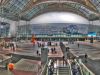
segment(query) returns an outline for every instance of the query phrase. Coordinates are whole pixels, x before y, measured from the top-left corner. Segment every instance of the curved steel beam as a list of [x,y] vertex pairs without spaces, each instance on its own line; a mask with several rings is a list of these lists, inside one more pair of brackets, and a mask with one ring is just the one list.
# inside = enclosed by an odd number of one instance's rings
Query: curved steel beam
[[[100,14],[100,10],[98,9],[99,7],[100,2],[99,1],[97,6],[94,2],[95,1],[89,0],[90,3],[97,8],[97,9]],[[97,1],[98,0],[96,0],[96,1]]]
[[[29,10],[33,8],[33,7],[42,3],[46,3],[51,2],[49,3],[53,2],[60,3],[65,3],[63,2],[67,3],[65,2],[72,3],[76,3],[80,4],[88,9],[92,11],[97,12],[96,9],[97,11],[96,7],[92,6],[92,4],[91,3],[87,1],[89,3],[87,4],[85,0],[47,0],[49,1],[45,0],[41,0],[36,2],[33,2],[32,0],[28,3],[30,4],[27,4],[27,5],[23,10],[22,12],[28,11]],[[89,5],[88,6],[88,4],[89,4]]]
[[10,0],[1,0],[0,3],[0,8],[3,4],[4,7]]
[[[21,13],[22,16],[29,12],[35,7],[37,6],[37,7],[42,4],[54,3],[58,3],[59,5],[63,3],[73,3],[81,5],[80,3],[69,1],[63,0],[59,2],[58,0],[52,0],[54,1],[48,0],[50,1],[46,1],[38,3],[37,4],[32,6],[31,4],[29,7],[29,8],[23,10]],[[80,11],[78,10],[73,10],[76,11]],[[83,6],[84,7],[86,8],[84,5]],[[76,9],[76,8],[75,7],[75,9]],[[97,12],[96,11],[96,13],[97,13]]]
[[[28,8],[27,6],[27,9],[22,10],[21,14],[23,15],[24,14],[32,9],[37,6],[38,8],[39,5],[46,4],[55,3],[62,4],[57,1],[45,1],[47,2],[42,2],[32,6],[31,4]],[[68,3],[68,0],[67,2],[66,0],[66,2],[61,2],[64,3]],[[75,2],[69,2],[69,3],[74,3]]]
[[[27,16],[25,19],[25,16],[22,16],[22,19],[25,20],[26,18],[26,20],[30,20],[35,17],[39,15],[44,13],[56,11],[60,12],[61,11],[68,12],[72,12],[81,16],[83,16],[83,17],[88,19],[88,17],[80,11],[71,7],[66,6],[68,7],[64,7],[64,4],[63,4],[59,6],[59,4],[55,3],[53,4],[49,4],[48,7],[45,8],[40,10],[35,14],[33,14],[33,16],[29,19],[27,19]],[[75,10],[76,10],[76,11],[75,12]]]
[[[46,4],[46,3],[56,3],[61,6],[63,3],[77,3],[77,4],[80,4],[82,6],[90,10],[90,11],[93,11],[95,12],[98,13],[96,10],[95,7],[91,6],[91,3],[90,0],[89,1],[88,0],[36,0],[34,1],[34,0],[30,0],[30,2],[28,2],[21,12],[17,13],[20,14],[21,17],[24,17],[26,15],[27,12],[30,12],[32,8],[33,9],[36,6],[38,7],[40,4],[43,4],[43,3]],[[84,17],[88,18],[88,17],[86,17],[86,15],[80,11],[76,9],[73,8],[66,10],[66,11],[70,11],[71,10],[71,12],[73,12],[75,13],[78,12],[78,14],[80,14],[81,16],[84,16]],[[9,1],[11,1],[11,0],[1,0],[1,2],[4,5],[8,4]],[[44,11],[45,12],[45,10],[47,10],[47,8],[39,11]],[[54,8],[54,9],[52,8],[50,10],[55,11],[56,9]],[[60,8],[63,9],[62,11],[65,11],[66,8]],[[38,14],[33,14],[33,17]],[[88,1],[88,4],[85,3]],[[74,10],[72,11],[72,9]],[[60,9],[59,11],[61,11]],[[39,12],[36,12],[39,13]],[[16,13],[13,13],[16,14]],[[90,4],[88,5],[88,4]],[[58,8],[58,7],[57,8]],[[55,9],[55,10],[54,9]],[[58,10],[57,10],[58,11]],[[25,18],[24,18],[25,19]],[[27,18],[26,19],[27,19]]]

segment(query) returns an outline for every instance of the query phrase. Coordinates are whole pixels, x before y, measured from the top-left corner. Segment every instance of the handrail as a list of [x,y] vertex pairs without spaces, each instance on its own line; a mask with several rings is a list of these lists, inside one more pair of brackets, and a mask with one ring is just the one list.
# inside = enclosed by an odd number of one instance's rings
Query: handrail
[[71,65],[69,59],[68,62],[70,70],[70,75],[73,75]]
[[78,61],[76,59],[75,61],[77,65],[78,65],[80,69],[81,75],[83,75],[82,69]]
[[[84,75],[85,72],[85,75],[91,75],[95,75],[92,71],[87,68],[82,62],[78,62],[81,68],[83,75]],[[81,59],[80,58],[80,60],[81,60]],[[86,74],[86,73],[87,73],[88,74]]]
[[[82,62],[79,62],[75,60],[79,66],[80,67],[81,75],[95,75],[94,73],[86,67]],[[65,47],[64,44],[62,42],[60,43],[61,48],[64,54],[65,53]],[[69,64],[71,64],[69,63]],[[70,50],[71,51],[71,50]],[[71,52],[72,53],[72,52]],[[70,61],[69,61],[70,62]],[[71,66],[70,67],[71,67]]]
[[87,70],[88,74],[91,75],[96,75],[91,71],[82,63],[81,64],[81,68],[83,66],[84,69]]
[[57,60],[57,75],[59,75],[59,68],[58,70],[59,64],[59,60]]
[[40,74],[41,75],[46,75],[47,71],[48,63],[50,62],[47,61],[45,65],[44,65],[42,70]]

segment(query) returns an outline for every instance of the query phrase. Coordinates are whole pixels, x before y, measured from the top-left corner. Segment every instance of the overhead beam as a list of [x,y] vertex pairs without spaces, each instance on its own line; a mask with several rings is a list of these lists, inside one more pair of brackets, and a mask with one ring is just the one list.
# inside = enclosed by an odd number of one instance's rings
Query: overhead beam
[[[58,2],[60,1],[47,1],[40,3],[36,5],[33,4],[26,8],[28,9],[24,10],[23,10],[21,14],[23,15],[27,13],[28,12],[33,9],[33,7],[39,6],[41,4],[45,4],[56,3],[60,4],[64,3],[68,3],[68,1],[65,1],[61,3]],[[74,3],[76,2],[71,2]],[[30,3],[32,3],[31,1]],[[69,3],[70,3],[70,2],[69,1]]]
[[[62,1],[58,0],[60,1],[56,0],[47,0],[49,1],[45,0],[41,0],[36,2],[33,2],[33,0],[30,0],[30,1],[27,5],[22,11],[22,13],[26,12],[32,9],[33,7],[42,3],[55,2],[60,2],[58,3],[63,2],[70,2],[68,3],[72,2],[76,3],[74,2],[79,3],[82,5],[87,7],[85,8],[87,8],[92,11],[97,12],[95,7],[93,6],[92,5],[90,2],[87,1],[86,3],[86,1],[82,0],[60,0]],[[87,5],[87,2],[88,2],[89,5]]]
[[93,5],[95,4],[92,4],[90,0],[83,0],[85,1],[85,5],[89,7],[91,10],[91,8],[96,11],[97,11],[97,8]]
[[[36,14],[33,14],[33,17],[30,18],[29,20],[30,20],[35,17],[41,14],[46,13],[46,12],[58,11],[58,12],[64,11],[64,12],[72,12],[79,15],[82,16],[88,19],[88,17],[87,18],[85,14],[83,14],[83,13],[76,9],[76,12],[74,8],[71,8],[71,7],[64,7],[64,4],[61,5],[60,7],[59,4],[55,3],[55,4],[50,4],[48,5],[49,6],[43,9],[39,10]],[[23,19],[25,19],[25,16],[23,16]],[[26,18],[27,18],[27,17]],[[28,20],[28,19],[27,20]]]
[[3,5],[4,6],[12,0],[1,0],[0,2],[0,6]]
[[[64,11],[65,9],[66,8],[62,8],[62,7],[64,5],[61,4],[65,3],[69,3],[67,2],[72,3],[76,3],[80,4],[85,7],[94,12],[98,14],[98,12],[96,8],[92,3],[90,0],[31,0],[28,2],[27,3],[20,13],[17,13],[21,15],[20,16],[24,17],[25,16],[27,12],[32,11],[30,10],[34,8],[33,7],[37,6],[43,3],[49,3],[53,2],[56,3],[61,6],[61,7],[60,7],[58,7],[63,9]],[[0,0],[0,5],[6,6],[4,5],[6,5],[11,1],[13,0]],[[70,11],[72,9],[75,11],[73,12],[78,12],[79,14],[82,13],[82,12],[76,9],[71,8]],[[87,18],[86,15],[82,14],[80,15],[82,15]],[[43,11],[48,10],[46,9],[42,9],[44,10],[40,10]],[[15,15],[16,15],[16,13],[12,14]],[[34,14],[33,17],[35,16]],[[51,8],[50,10],[52,10]],[[60,11],[61,11],[60,9],[59,12]],[[56,6],[56,8],[57,8],[57,7]],[[55,8],[55,10],[56,10],[56,9]],[[68,11],[68,10],[67,9],[67,11]],[[12,12],[13,12],[13,11],[12,10]],[[37,14],[36,13],[36,15],[37,15]],[[14,16],[14,17],[15,17],[16,16]],[[58,11],[58,10],[57,10],[57,11]]]

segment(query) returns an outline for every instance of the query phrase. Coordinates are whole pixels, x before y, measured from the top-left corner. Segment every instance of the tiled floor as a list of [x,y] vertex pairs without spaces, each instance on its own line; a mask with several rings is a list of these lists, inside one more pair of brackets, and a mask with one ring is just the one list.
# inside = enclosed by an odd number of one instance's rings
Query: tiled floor
[[2,69],[0,69],[0,75],[14,75],[12,72]]
[[72,48],[70,50],[74,55],[78,56],[83,55],[86,53],[87,53],[89,58],[93,60],[100,59],[100,49],[93,47],[93,46],[81,44],[79,47],[79,49],[77,45],[78,44],[76,44],[68,45]]
[[[63,54],[61,49],[60,46],[56,46],[55,49],[56,47],[56,51],[57,53],[52,54],[51,51],[52,50],[49,50],[48,57],[63,57]],[[52,47],[49,48],[51,49]]]
[[11,72],[15,75],[37,75],[37,72],[26,71],[18,70],[14,70]]
[[[89,57],[88,58],[88,62],[87,63],[83,63],[94,73],[96,74],[94,75],[100,75],[100,66],[99,68],[100,64],[100,49],[93,46],[91,46],[88,44],[89,45],[84,45],[85,43],[81,45],[80,46],[78,49],[77,44],[70,45],[70,47],[73,49],[70,49],[73,54],[75,55],[79,55],[87,53]],[[85,60],[83,59],[82,59],[83,61]],[[96,45],[96,44],[95,43],[95,45]]]
[[26,59],[22,59],[17,63],[15,64],[14,69],[12,72],[8,70],[0,69],[0,75],[37,75],[38,72],[38,74],[42,71],[39,69],[42,69],[38,67],[40,67],[40,63],[42,63],[40,61],[30,60]]

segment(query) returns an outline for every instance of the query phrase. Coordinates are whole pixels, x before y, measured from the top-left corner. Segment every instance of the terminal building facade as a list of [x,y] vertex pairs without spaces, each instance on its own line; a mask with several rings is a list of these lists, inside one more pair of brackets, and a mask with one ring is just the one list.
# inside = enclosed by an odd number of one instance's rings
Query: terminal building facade
[[[22,25],[17,27],[17,37],[19,38],[23,38],[21,37],[28,39],[26,38],[31,38],[32,35],[35,35],[39,40],[43,38],[50,40],[52,37],[54,42],[54,39],[56,42],[56,38],[59,42],[62,37],[62,40],[67,41],[69,37],[70,38],[90,38],[92,36],[96,38],[97,39],[99,39],[100,33],[100,26],[96,25],[92,25],[80,24],[63,23],[57,23],[59,24],[55,23],[49,23],[47,24],[36,24],[26,25]],[[64,40],[65,39],[67,40]]]

